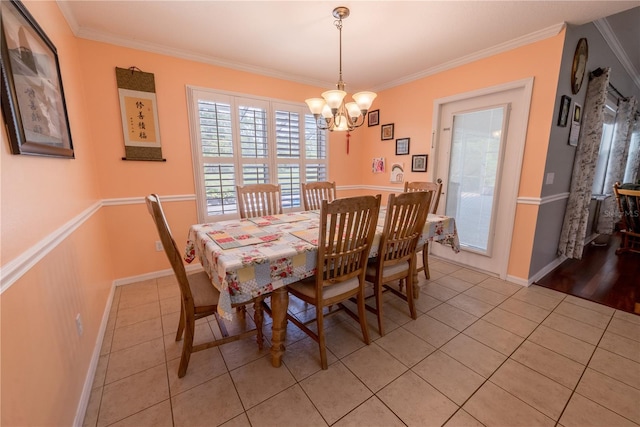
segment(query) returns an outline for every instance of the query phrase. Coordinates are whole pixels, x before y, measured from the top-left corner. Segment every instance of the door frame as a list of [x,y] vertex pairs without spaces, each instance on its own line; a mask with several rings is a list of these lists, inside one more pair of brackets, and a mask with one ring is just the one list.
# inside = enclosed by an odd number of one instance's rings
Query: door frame
[[[515,124],[515,134],[508,135],[508,144],[515,144],[515,155],[508,157],[504,157],[503,162],[514,162],[515,170],[519,185],[513,187],[513,191],[503,197],[508,222],[511,226],[507,226],[505,238],[507,245],[507,250],[504,259],[497,260],[499,278],[506,279],[510,258],[518,196],[524,157],[524,152],[528,128],[534,79],[534,77],[527,78],[446,97],[434,99],[433,117],[432,122],[433,126],[432,137],[432,163],[433,177],[437,177],[438,171],[437,167],[438,149],[440,143],[439,139],[441,134],[438,130],[442,119],[442,110],[445,104],[469,99],[515,89],[520,90],[524,120]],[[440,209],[445,205],[441,204]]]

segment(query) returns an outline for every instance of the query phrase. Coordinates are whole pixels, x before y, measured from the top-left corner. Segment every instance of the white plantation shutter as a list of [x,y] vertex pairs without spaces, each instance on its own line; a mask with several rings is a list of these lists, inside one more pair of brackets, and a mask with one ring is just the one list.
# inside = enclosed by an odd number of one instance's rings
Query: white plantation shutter
[[314,118],[303,104],[291,104],[263,98],[193,88],[188,87],[189,115],[192,132],[192,148],[199,222],[208,222],[238,217],[236,185],[260,183],[277,183],[281,185],[284,211],[301,210],[301,183],[328,179],[326,132],[317,129]]

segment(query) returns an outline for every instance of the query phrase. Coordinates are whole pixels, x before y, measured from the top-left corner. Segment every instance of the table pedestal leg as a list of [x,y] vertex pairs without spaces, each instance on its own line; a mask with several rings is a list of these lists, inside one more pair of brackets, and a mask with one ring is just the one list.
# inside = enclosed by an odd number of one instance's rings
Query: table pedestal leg
[[273,291],[271,295],[272,325],[272,345],[271,349],[272,361],[272,366],[277,367],[281,366],[282,355],[284,354],[285,346],[287,320],[286,316],[288,305],[289,295],[286,287],[282,287]]

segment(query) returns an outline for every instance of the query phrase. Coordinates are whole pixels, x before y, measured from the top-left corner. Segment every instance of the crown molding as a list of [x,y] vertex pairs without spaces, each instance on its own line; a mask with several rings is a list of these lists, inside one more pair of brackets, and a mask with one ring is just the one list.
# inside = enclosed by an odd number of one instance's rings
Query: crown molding
[[612,51],[621,63],[623,67],[629,75],[636,86],[640,89],[640,72],[635,67],[629,58],[608,22],[606,18],[602,18],[592,22],[601,34]]

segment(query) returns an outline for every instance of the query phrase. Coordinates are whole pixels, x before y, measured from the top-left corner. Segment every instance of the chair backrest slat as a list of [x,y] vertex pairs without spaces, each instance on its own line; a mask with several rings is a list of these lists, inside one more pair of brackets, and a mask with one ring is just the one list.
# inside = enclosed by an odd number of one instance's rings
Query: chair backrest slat
[[432,194],[431,200],[428,213],[435,214],[438,208],[440,196],[442,191],[442,181],[443,180],[439,179],[435,182],[421,182],[417,181],[413,182],[405,182],[404,187],[404,192],[417,192],[415,191],[431,192]]
[[248,184],[250,185],[237,186],[237,197],[239,208],[240,218],[250,218],[269,215],[283,214],[281,196],[281,186],[277,184]]
[[316,182],[302,183],[301,185],[304,210],[319,210],[321,207],[323,199],[331,203],[336,197],[336,187],[335,182],[321,181]]

